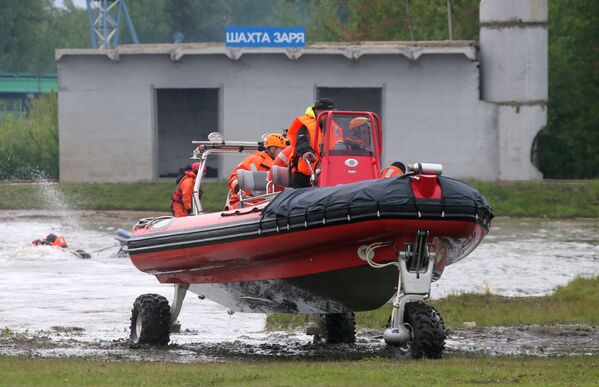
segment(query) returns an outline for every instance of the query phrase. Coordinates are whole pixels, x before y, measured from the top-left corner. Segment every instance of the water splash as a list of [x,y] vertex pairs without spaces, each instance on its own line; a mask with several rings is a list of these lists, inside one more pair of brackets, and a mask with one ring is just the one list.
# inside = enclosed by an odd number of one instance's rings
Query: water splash
[[40,171],[32,172],[32,177],[36,184],[40,194],[40,198],[43,202],[43,207],[53,210],[60,217],[73,229],[80,230],[81,228],[78,218],[73,211],[78,209],[78,206],[74,203],[69,202],[61,190],[59,183],[49,180],[44,173]]

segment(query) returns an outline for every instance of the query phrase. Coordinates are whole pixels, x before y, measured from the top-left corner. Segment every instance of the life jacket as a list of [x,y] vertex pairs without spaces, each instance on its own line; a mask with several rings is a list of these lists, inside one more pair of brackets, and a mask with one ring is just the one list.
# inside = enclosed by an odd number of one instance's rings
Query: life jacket
[[301,158],[296,155],[295,151],[297,144],[297,137],[299,129],[303,126],[305,126],[308,132],[310,139],[310,147],[314,150],[317,160],[311,163],[313,170],[316,166],[319,155],[319,149],[316,137],[316,118],[310,108],[305,115],[300,117],[295,118],[288,130],[288,134],[291,146],[294,150],[292,160],[292,172],[298,172],[309,176],[311,173],[307,163]]
[[51,246],[64,248],[68,247],[67,243],[64,237],[63,236],[59,236],[52,242],[48,241],[45,237],[45,239],[37,239],[33,241],[32,240],[32,245],[37,246],[43,245],[47,246]]
[[183,178],[180,181],[175,191],[171,197],[172,201],[176,203],[185,204],[184,201],[184,194],[185,194],[183,190],[184,186],[188,184],[186,180],[192,179],[195,183],[196,174],[192,171],[185,171]]
[[50,244],[51,246],[65,248],[67,247],[67,243],[63,236],[59,236],[55,241]]
[[399,175],[403,175],[403,173],[400,168],[396,167],[397,166],[390,165],[385,168],[381,173],[381,177],[384,178],[388,178]]

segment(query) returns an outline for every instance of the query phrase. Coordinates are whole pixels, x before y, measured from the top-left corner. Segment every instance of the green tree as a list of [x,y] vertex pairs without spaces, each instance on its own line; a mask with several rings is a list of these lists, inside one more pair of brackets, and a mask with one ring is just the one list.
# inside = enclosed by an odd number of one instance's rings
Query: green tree
[[549,81],[548,126],[540,132],[538,142],[540,168],[546,178],[599,178],[599,1],[580,1],[564,0],[549,2]]
[[[443,0],[430,1],[426,0],[347,0],[310,0],[309,7],[310,17],[307,22],[310,41],[378,41],[401,40],[405,41],[414,40],[448,40],[447,1]],[[478,39],[478,14],[479,4],[478,0],[452,0],[454,39]]]
[[41,35],[38,26],[43,21],[48,1],[44,0],[32,0],[28,1],[14,0],[0,0],[0,68],[2,71],[15,73],[24,72],[38,72],[41,70],[40,65],[43,60],[38,54],[40,47],[40,39]]
[[12,178],[19,178],[30,179],[40,176],[48,178],[58,178],[58,120],[57,97],[55,92],[30,100],[30,110],[24,115],[5,113],[0,117],[0,164],[0,180]]
[[[166,13],[167,9],[168,0],[136,0],[134,1],[128,1],[127,4],[131,18],[135,27],[138,38],[141,43],[163,43],[172,41],[170,36],[171,24],[169,19]],[[121,42],[126,43],[131,41],[128,35]]]

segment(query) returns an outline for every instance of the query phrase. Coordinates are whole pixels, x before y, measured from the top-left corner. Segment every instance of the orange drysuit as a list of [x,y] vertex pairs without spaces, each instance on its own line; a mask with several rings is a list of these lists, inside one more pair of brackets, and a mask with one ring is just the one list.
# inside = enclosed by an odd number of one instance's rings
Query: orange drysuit
[[[249,171],[270,171],[273,161],[273,159],[267,151],[256,151],[255,153],[245,158],[241,163],[236,166],[230,176],[228,184],[230,190],[230,194],[228,206],[229,209],[237,208],[239,204],[239,198],[237,194],[239,192],[238,179],[238,175],[237,171],[241,169]],[[253,193],[245,188],[243,191],[243,197],[247,197]]]
[[[272,166],[275,166],[283,167],[289,169],[291,161],[293,154],[293,146],[288,146],[282,150],[272,162]],[[273,181],[272,172],[272,167],[270,171],[269,170],[268,180]]]
[[188,216],[192,210],[192,198],[196,177],[196,173],[189,170],[185,172],[184,176],[179,183],[175,192],[172,196],[172,202],[171,206],[173,215],[176,217]]
[[[282,150],[273,161],[272,166],[276,166],[284,168],[289,171],[294,149],[292,146],[288,146]],[[268,176],[268,180],[272,182],[273,180],[273,172],[271,166]],[[276,186],[273,189],[277,192],[283,191],[284,187]]]

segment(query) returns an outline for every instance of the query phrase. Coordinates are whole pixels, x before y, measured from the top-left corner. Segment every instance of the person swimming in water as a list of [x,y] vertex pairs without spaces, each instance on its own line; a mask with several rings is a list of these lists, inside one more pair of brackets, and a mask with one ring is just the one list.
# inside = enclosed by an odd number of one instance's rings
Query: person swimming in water
[[66,239],[62,236],[58,236],[54,234],[50,233],[45,238],[32,241],[32,246],[50,246],[60,248],[65,250],[69,252],[79,258],[83,259],[87,259],[91,258],[91,254],[88,253],[83,250],[67,250],[68,246]]
[[65,248],[69,247],[64,237],[62,236],[58,236],[54,234],[50,233],[43,239],[37,239],[33,241],[32,240],[32,245],[37,246],[41,245],[45,245],[57,247]]

